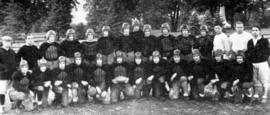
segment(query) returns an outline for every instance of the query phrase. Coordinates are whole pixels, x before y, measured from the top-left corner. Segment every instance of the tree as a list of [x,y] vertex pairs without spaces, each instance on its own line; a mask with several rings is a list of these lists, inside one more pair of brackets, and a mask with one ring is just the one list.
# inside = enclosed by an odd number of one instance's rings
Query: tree
[[12,0],[8,1],[0,1],[0,6],[1,16],[0,21],[3,23],[0,23],[1,25],[1,31],[5,33],[24,33],[26,34],[30,32],[39,32],[44,31],[50,29],[55,29],[62,34],[63,34],[66,29],[70,27],[69,25],[72,17],[70,13],[71,13],[71,9],[75,7],[77,0]]
[[85,39],[86,35],[85,37],[85,33],[87,29],[86,25],[82,24],[84,23],[78,23],[80,24],[72,25],[70,26],[75,29],[76,33],[76,38],[78,38],[80,40]]
[[1,5],[4,5],[2,11],[2,13],[3,11],[5,16],[3,19],[3,25],[5,25],[4,31],[14,32],[18,32],[29,33],[34,23],[45,15],[46,15],[46,11],[45,2],[41,0],[14,0],[10,2],[5,2]]
[[48,24],[46,30],[50,30],[50,29],[54,30],[61,36],[62,36],[66,33],[64,32],[71,27],[70,25],[72,17],[71,13],[72,9],[73,8],[74,8],[77,2],[78,1],[70,0],[48,0],[50,1],[48,5],[49,8],[50,6],[50,10],[48,12],[47,22]]

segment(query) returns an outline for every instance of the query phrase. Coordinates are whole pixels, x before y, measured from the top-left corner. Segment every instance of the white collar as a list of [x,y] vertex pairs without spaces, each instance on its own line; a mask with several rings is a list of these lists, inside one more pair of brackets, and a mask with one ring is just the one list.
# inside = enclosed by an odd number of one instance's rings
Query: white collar
[[254,36],[253,39],[253,40],[257,41],[261,39],[262,37],[260,34],[257,38],[257,40]]

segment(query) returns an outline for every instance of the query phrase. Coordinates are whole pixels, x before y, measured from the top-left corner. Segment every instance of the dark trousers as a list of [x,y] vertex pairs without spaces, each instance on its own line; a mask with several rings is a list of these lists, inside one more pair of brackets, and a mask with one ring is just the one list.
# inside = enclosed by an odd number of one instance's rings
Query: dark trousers
[[116,83],[118,84],[113,84],[111,87],[111,102],[114,103],[119,101],[121,92],[123,92],[125,97],[125,98],[129,98],[133,96],[134,96],[134,90],[130,84],[128,83]]
[[158,81],[154,81],[156,82],[153,82],[152,86],[153,90],[153,97],[159,98],[166,97],[167,91],[166,93],[165,83],[162,83]]
[[190,84],[191,88],[191,95],[193,99],[199,99],[199,94],[204,94],[205,79],[203,78],[197,78],[192,80],[191,80]]

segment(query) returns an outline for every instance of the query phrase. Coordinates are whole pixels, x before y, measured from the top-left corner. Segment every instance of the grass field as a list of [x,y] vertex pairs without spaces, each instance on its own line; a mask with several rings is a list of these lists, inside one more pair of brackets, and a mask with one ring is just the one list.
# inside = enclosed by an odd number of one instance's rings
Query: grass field
[[[163,102],[152,99],[141,99],[139,100],[131,100],[125,101],[115,104],[110,105],[94,104],[88,104],[80,105],[76,107],[69,107],[62,109],[57,109],[53,107],[46,109],[41,112],[22,112],[21,115],[32,115],[36,114],[45,115],[102,115],[270,115],[270,104],[260,105],[248,105],[216,102],[210,102],[206,101],[204,102],[192,101],[174,100],[176,101],[168,100]],[[16,114],[13,110],[7,114],[16,115]]]

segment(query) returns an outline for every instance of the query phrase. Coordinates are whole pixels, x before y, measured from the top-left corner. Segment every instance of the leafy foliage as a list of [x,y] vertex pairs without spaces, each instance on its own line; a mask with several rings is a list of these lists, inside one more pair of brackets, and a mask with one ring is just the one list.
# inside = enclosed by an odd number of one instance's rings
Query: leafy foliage
[[32,32],[40,32],[45,31],[49,29],[54,29],[59,32],[63,33],[65,29],[68,29],[71,21],[72,16],[71,15],[71,9],[75,7],[75,4],[78,2],[75,0],[4,0],[6,1],[2,0],[0,2],[0,15],[1,33],[11,34],[16,33],[24,33],[26,34]]

